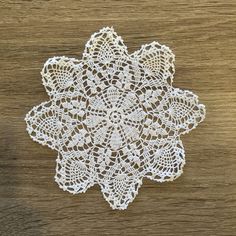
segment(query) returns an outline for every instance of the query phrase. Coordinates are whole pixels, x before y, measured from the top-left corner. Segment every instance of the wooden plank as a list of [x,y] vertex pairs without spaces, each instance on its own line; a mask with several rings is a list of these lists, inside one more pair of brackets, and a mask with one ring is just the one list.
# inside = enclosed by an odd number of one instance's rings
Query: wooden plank
[[[206,0],[194,1],[183,0],[179,1],[132,0],[126,1],[91,0],[71,1],[20,1],[6,0],[0,2],[0,66],[1,70],[0,79],[0,235],[35,235],[166,235],[236,235],[236,77],[236,4],[235,0],[217,1]],[[62,55],[80,58],[86,42],[91,34],[104,26],[114,26],[115,30],[122,36],[130,51],[136,50],[143,44],[156,40],[169,46],[176,55],[176,72],[174,86],[190,90],[199,95],[200,101],[207,106],[207,119],[195,130],[182,138],[186,151],[187,164],[184,169],[184,174],[174,182],[161,184],[146,180],[134,202],[124,211],[113,211],[103,199],[98,186],[91,188],[84,194],[74,196],[59,189],[54,181],[56,153],[32,141],[25,130],[24,116],[32,106],[48,99],[41,82],[40,72],[43,64],[50,56]]]

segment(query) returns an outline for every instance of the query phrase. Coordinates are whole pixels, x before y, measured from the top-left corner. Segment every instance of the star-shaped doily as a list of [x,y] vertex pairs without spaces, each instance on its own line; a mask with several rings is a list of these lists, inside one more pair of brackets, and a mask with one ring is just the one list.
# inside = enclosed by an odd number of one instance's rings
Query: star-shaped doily
[[57,151],[58,155],[55,179],[61,188],[75,194],[83,192],[95,184],[99,184],[104,197],[110,204],[113,209],[126,209],[128,205],[135,197],[144,177],[160,182],[171,181],[181,175],[185,161],[183,144],[180,139],[180,135],[188,132],[197,126],[205,117],[205,110],[204,105],[198,103],[198,97],[189,91],[173,88],[172,83],[174,72],[174,55],[169,48],[156,42],[144,45],[136,52],[129,54],[120,36],[116,34],[112,28],[106,27],[91,36],[86,45],[82,60],[64,57],[53,57],[46,62],[42,71],[43,84],[51,100],[34,107],[26,116],[27,130],[32,139]]

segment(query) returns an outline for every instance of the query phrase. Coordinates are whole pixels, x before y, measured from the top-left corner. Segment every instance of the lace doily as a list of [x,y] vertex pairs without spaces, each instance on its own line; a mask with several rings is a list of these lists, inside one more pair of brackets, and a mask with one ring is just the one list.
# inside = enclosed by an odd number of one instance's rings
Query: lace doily
[[126,209],[128,205],[135,197],[144,177],[160,182],[171,181],[181,175],[185,162],[184,149],[179,135],[187,133],[198,125],[205,118],[205,106],[198,103],[198,97],[189,91],[173,88],[172,83],[174,71],[174,55],[169,48],[156,42],[144,45],[136,52],[129,54],[121,38],[112,28],[106,27],[95,33],[87,43],[81,60],[64,57],[53,57],[46,62],[42,71],[43,84],[51,100],[34,107],[26,116],[27,130],[32,139],[57,151],[58,155],[55,180],[61,188],[74,194],[84,192],[95,184],[99,184],[104,197],[113,209]]

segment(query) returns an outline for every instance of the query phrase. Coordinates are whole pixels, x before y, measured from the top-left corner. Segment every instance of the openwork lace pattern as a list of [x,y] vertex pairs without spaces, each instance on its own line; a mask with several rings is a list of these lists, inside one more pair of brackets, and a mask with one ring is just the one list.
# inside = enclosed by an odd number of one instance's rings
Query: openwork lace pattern
[[64,57],[53,57],[46,62],[41,73],[43,82],[50,99],[33,108],[26,116],[27,130],[33,140],[58,152],[55,180],[61,188],[74,194],[84,192],[95,184],[99,184],[104,197],[113,209],[126,209],[128,205],[135,197],[144,177],[160,182],[172,181],[181,175],[185,161],[184,149],[179,135],[187,133],[198,125],[205,118],[205,106],[198,103],[198,97],[189,91],[172,87],[174,71],[174,55],[168,47],[155,42],[144,45],[136,52],[129,54],[121,37],[117,35],[113,28],[106,27],[91,36],[86,45],[82,60]]

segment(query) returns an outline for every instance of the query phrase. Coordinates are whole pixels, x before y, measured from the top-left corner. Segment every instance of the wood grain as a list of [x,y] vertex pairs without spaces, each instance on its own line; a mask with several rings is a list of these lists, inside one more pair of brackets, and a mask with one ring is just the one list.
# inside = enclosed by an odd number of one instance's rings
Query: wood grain
[[[32,236],[49,235],[163,235],[167,236],[186,235],[236,235],[236,26],[236,1],[185,0],[177,1],[133,0],[109,1],[105,0],[61,1],[21,1],[5,0],[0,2],[0,149],[0,235]],[[174,182],[159,184],[146,179],[135,200],[126,211],[113,211],[102,197],[98,187],[93,187],[84,194],[74,196],[59,189],[54,179],[56,153],[49,149],[33,142],[25,131],[24,117],[31,107],[48,99],[41,82],[40,71],[47,58],[58,55],[72,56],[80,58],[86,42],[91,34],[104,26],[114,26],[115,30],[122,36],[130,51],[136,50],[143,44],[156,40],[169,46],[176,55],[176,72],[174,86],[191,90],[200,96],[200,101],[206,105],[207,116],[204,122],[195,130],[183,137],[187,163],[182,176]]]

